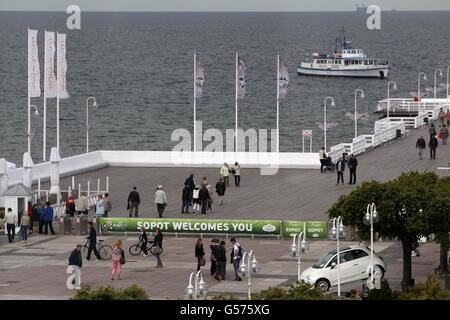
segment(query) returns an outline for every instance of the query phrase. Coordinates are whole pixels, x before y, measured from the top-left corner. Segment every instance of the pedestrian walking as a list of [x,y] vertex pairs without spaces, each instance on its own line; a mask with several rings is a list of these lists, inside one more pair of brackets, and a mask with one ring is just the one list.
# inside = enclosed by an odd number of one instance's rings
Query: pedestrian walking
[[39,214],[39,234],[43,234],[44,220],[44,214],[45,204],[42,200],[38,208]]
[[34,204],[32,211],[31,223],[32,229],[32,234],[33,236],[37,236],[38,235],[40,216],[39,211],[38,207],[39,208],[38,204]]
[[96,204],[95,211],[96,216],[103,217],[104,217],[105,211],[105,204],[103,198],[102,200],[102,195],[98,195],[98,200]]
[[138,207],[140,203],[140,199],[139,194],[136,190],[137,190],[136,187],[133,187],[133,191],[130,192],[127,203],[127,210],[129,211],[129,215],[130,219],[132,216],[133,210],[134,208],[134,217],[138,217]]
[[157,210],[159,215],[159,218],[163,218],[162,217],[165,207],[167,207],[167,202],[166,195],[163,189],[163,185],[159,185],[154,195],[154,201],[157,206]]
[[89,206],[88,201],[87,195],[84,191],[79,198],[74,202],[76,202],[76,206],[78,218],[81,214],[85,214],[85,215],[87,218]]
[[204,256],[205,254],[202,242],[202,238],[199,238],[196,243],[195,248],[195,256],[197,259],[197,271],[199,271],[201,266],[203,266],[206,264]]
[[200,202],[199,196],[200,186],[196,184],[193,190],[192,198],[193,204],[193,211],[195,211],[199,212],[200,210],[200,206],[201,200]]
[[225,162],[223,166],[222,166],[220,170],[220,174],[222,175],[223,180],[226,184],[227,188],[229,185],[229,180],[230,170],[228,164]]
[[160,229],[161,228],[156,228],[156,235],[155,235],[153,244],[152,253],[156,258],[157,260],[157,266],[156,264],[155,268],[163,268],[163,266],[160,255],[161,253],[163,237],[163,235]]
[[11,208],[8,208],[5,217],[5,222],[7,227],[8,239],[9,243],[10,243],[14,242],[15,236],[15,229],[18,223],[18,219],[17,215],[13,213]]
[[440,130],[440,132],[442,140],[442,145],[447,145],[447,139],[449,134],[448,129],[445,124],[443,124]]
[[236,238],[231,238],[230,241],[232,245],[231,259],[231,263],[233,264],[235,275],[235,281],[242,281],[242,280],[238,273],[240,261],[242,258],[242,249],[240,244],[236,242]]
[[349,184],[355,184],[356,182],[356,171],[358,164],[358,162],[355,155],[353,154],[351,154],[350,158],[348,161],[348,165],[350,173],[350,177]]
[[50,228],[50,231],[52,235],[55,235],[52,224],[53,220],[54,212],[53,208],[51,206],[50,202],[46,202],[46,206],[44,210],[44,219],[45,235],[48,235],[48,228]]
[[206,214],[207,207],[210,197],[209,198],[209,193],[205,185],[203,185],[199,192],[199,199],[201,202],[202,207],[201,212],[202,214]]
[[438,115],[439,119],[441,125],[444,125],[444,123],[446,116],[446,112],[442,109],[444,108],[440,108]]
[[122,244],[121,240],[118,240],[117,242],[113,244],[113,250],[112,255],[113,265],[112,276],[111,280],[114,280],[114,277],[117,271],[117,280],[121,280],[120,276],[121,274],[122,264],[125,264],[125,258],[124,251],[122,248]]
[[72,218],[74,217],[75,209],[75,201],[74,201],[71,193],[69,197],[66,201],[66,214],[69,214],[71,217]]
[[69,259],[69,266],[70,266],[74,269],[75,273],[74,279],[75,283],[75,289],[81,289],[81,277],[82,257],[81,250],[83,246],[81,244],[77,244],[75,249],[71,252]]
[[436,149],[438,145],[438,141],[436,137],[433,134],[429,142],[430,152],[430,159],[436,159]]
[[148,253],[147,247],[148,243],[148,240],[147,235],[143,226],[141,226],[140,229],[141,233],[139,236],[139,245],[144,254],[141,254],[145,257],[147,257]]
[[446,116],[447,123],[447,127],[449,127],[450,125],[450,107],[447,111]]
[[216,261],[216,271],[215,278],[218,282],[219,281],[225,280],[226,268],[226,254],[225,241],[220,241],[220,244],[218,245],[214,251],[214,257]]
[[226,190],[226,186],[224,180],[223,182],[223,178],[220,178],[216,185],[216,193],[218,194],[219,200],[219,205],[222,206],[223,204],[223,198]]
[[436,130],[433,123],[432,125],[431,123],[429,130],[430,135],[430,139],[437,134]]
[[23,243],[26,243],[28,238],[28,231],[30,223],[30,219],[27,211],[24,211],[21,218],[19,228],[20,226],[21,238]]
[[207,209],[207,211],[212,211],[213,195],[212,188],[211,190],[211,185],[207,185],[206,187],[208,191],[209,197]]
[[189,212],[189,207],[191,203],[192,199],[192,191],[189,185],[190,184],[185,184],[185,186],[182,191],[182,204],[181,213],[184,214],[184,213],[188,214]]
[[238,162],[235,162],[235,164],[233,168],[232,172],[234,175],[235,182],[235,186],[238,187],[240,186],[241,168]]
[[323,167],[326,166],[326,161],[327,155],[326,157],[325,147],[324,148],[323,146],[319,152],[319,160],[320,158],[321,167],[320,169],[323,174]]
[[418,153],[419,155],[419,159],[422,160],[422,155],[423,151],[426,147],[426,143],[423,137],[424,136],[420,136],[416,143],[416,148],[420,149],[419,150]]
[[211,276],[215,276],[216,272],[216,267],[215,250],[219,244],[219,240],[217,239],[212,239],[211,243],[210,244],[210,248],[211,252],[210,259],[211,264],[210,269]]
[[206,186],[208,183],[207,177],[205,176],[203,176],[201,184],[201,186]]
[[337,181],[336,185],[338,185],[340,180],[341,181],[343,185],[344,183],[343,174],[345,170],[345,164],[341,156],[340,158],[339,156],[338,161],[336,164],[337,177]]
[[102,258],[98,252],[97,250],[97,246],[96,231],[94,227],[92,222],[88,222],[88,226],[90,230],[89,237],[88,236],[89,242],[88,252],[87,255],[86,260],[88,260],[89,261],[91,256],[91,252],[94,251],[94,255],[96,256],[98,260],[102,260]]
[[112,209],[112,203],[108,193],[105,193],[105,196],[103,200],[104,202],[104,217],[107,218],[109,213]]

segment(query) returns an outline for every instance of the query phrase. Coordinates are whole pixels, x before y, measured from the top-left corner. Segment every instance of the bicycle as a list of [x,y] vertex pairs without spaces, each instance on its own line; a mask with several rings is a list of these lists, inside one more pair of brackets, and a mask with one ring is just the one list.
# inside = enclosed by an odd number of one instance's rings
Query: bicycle
[[[112,258],[113,249],[111,246],[101,243],[105,240],[98,240],[97,243],[97,250],[102,258],[102,259],[109,260]],[[83,247],[83,257],[86,258],[89,246],[89,237],[86,237],[87,240]]]
[[[141,254],[142,252],[142,248],[140,243],[132,245],[131,245],[129,249],[129,252],[132,256],[136,256]],[[154,241],[148,241],[147,244],[147,250],[149,254],[153,255],[152,253],[152,249],[154,246]],[[163,250],[163,248],[161,248],[161,250],[160,254],[162,254]]]

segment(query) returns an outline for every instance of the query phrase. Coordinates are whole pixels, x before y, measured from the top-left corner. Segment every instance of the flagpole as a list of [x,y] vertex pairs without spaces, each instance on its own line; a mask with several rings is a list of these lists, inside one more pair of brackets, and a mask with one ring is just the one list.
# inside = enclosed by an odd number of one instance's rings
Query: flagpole
[[236,71],[235,78],[235,152],[238,152],[238,65],[239,61],[238,63],[239,56],[238,58],[238,53],[236,50],[236,62],[235,73]]
[[28,147],[27,149],[29,154],[31,154],[31,135],[30,137],[31,131],[31,126],[30,113],[31,107],[30,102],[31,104],[30,95],[30,89],[31,91],[30,82],[30,44],[29,33],[30,29],[28,27],[28,36],[27,34],[28,42],[28,113],[27,140]]
[[194,152],[196,152],[196,53],[194,50],[194,127],[193,131],[194,135]]
[[279,93],[279,82],[280,64],[280,57],[278,53],[277,58],[277,101],[276,120],[277,135],[276,152],[279,152],[279,98],[280,100]]
[[[45,42],[44,62],[44,95],[43,116],[43,161],[46,161],[46,98],[47,78],[46,72],[47,70],[47,63],[48,63],[46,58],[47,56],[47,48],[48,44],[46,43]],[[46,40],[46,30],[44,30],[44,40]]]
[[57,47],[56,45],[57,55],[57,67],[56,65],[57,75],[57,115],[56,113],[57,121],[57,148],[60,154],[61,154],[59,140],[60,142],[59,129],[60,129],[59,126],[60,126],[59,121],[59,93],[60,89],[59,84],[59,73],[58,75],[59,69],[59,34],[57,31],[56,35],[56,39]]

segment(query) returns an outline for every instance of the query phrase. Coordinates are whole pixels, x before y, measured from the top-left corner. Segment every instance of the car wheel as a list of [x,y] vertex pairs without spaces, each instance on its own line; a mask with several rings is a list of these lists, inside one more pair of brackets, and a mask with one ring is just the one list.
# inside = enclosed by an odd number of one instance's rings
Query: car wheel
[[330,284],[328,280],[323,278],[318,280],[317,280],[315,284],[315,287],[318,288],[325,289],[323,290],[328,291],[330,287]]
[[[378,269],[381,275],[381,278],[379,279],[383,279],[384,275],[384,270],[382,266],[378,265],[374,265],[374,270],[376,271]],[[371,274],[369,270],[367,279],[371,277]]]

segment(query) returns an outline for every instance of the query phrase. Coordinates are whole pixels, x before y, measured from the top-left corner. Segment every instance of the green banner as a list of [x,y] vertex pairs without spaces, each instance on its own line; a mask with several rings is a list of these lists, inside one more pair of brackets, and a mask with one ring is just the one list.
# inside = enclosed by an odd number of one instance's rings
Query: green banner
[[263,234],[280,235],[281,221],[247,220],[212,220],[190,219],[167,219],[137,218],[101,218],[100,223],[102,232],[139,232],[141,225],[148,231],[154,232],[156,228],[160,228],[162,232],[195,233],[201,233],[256,234]]
[[311,222],[289,221],[283,221],[283,238],[293,238],[294,234],[298,234],[306,229],[306,237],[314,239],[326,239],[327,235],[327,222]]

